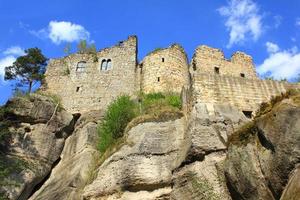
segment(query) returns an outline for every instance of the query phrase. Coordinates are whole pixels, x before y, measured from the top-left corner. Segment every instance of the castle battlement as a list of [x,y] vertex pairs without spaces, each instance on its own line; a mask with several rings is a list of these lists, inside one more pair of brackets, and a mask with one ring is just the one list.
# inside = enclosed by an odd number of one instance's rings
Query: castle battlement
[[230,60],[226,59],[222,50],[215,48],[209,47],[205,45],[200,45],[196,50],[193,56],[192,62],[191,62],[193,70],[199,73],[217,74],[238,77],[249,78],[254,79],[258,78],[255,69],[253,62],[252,57],[242,52],[237,52],[232,55]]
[[153,92],[171,92],[180,93],[183,87],[191,89],[193,102],[194,103],[200,102],[208,104],[229,104],[248,112],[256,110],[261,102],[270,100],[270,97],[285,91],[290,87],[297,87],[295,85],[274,81],[259,80],[256,74],[255,67],[253,63],[252,57],[242,52],[235,52],[228,61],[221,50],[203,45],[199,46],[195,51],[190,66],[184,49],[179,44],[173,44],[167,48],[155,50],[147,55],[139,64],[137,60],[137,53],[138,49],[136,36],[131,36],[126,40],[120,42],[116,45],[108,48],[104,48],[95,54],[83,54],[77,53],[62,58],[50,60],[47,68],[45,82],[42,89],[48,92],[59,96],[65,109],[74,113],[105,109],[107,105],[120,95],[124,94],[135,96],[141,91],[146,93]]

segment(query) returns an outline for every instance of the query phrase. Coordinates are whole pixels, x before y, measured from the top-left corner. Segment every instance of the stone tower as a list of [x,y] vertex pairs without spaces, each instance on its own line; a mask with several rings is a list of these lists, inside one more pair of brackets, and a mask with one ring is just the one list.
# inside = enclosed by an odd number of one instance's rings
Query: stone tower
[[171,92],[180,93],[183,86],[189,86],[190,82],[190,78],[189,74],[187,57],[185,52],[183,48],[178,44],[174,44],[167,48],[163,49],[158,49],[152,52],[146,56],[140,64],[141,82],[141,90],[146,93],[153,92]]
[[59,96],[65,109],[73,113],[101,109],[105,109],[110,102],[119,95],[124,94],[132,95],[136,93],[136,87],[135,76],[137,64],[137,39],[135,36],[131,36],[125,41],[123,41],[112,47],[103,49],[96,53],[96,55],[88,54],[82,54],[76,53],[60,59],[52,59],[48,64],[45,81],[43,88],[47,92]]

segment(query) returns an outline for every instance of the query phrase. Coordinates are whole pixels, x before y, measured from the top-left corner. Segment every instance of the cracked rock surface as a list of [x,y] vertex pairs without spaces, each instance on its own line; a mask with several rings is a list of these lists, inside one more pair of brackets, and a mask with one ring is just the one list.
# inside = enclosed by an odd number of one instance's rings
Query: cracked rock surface
[[[280,199],[282,192],[287,184],[290,176],[290,181],[284,194],[282,199],[288,199],[293,196],[291,199],[300,199],[299,193],[291,193],[300,185],[295,182],[295,177],[299,177],[297,168],[300,162],[300,116],[299,95],[298,100],[286,99],[277,104],[268,112],[257,118],[250,127],[250,129],[243,131],[243,137],[241,136],[237,139],[232,141],[229,146],[227,158],[225,164],[225,173],[227,180],[233,199],[260,199],[265,200]],[[295,171],[294,176],[292,176],[294,169]]]
[[149,122],[140,124],[133,128],[129,131],[126,144],[118,151],[106,160],[98,169],[97,178],[89,185],[85,186],[83,195],[85,199],[112,199],[116,198],[121,199],[163,199],[171,193],[170,186],[172,178],[172,171],[180,165],[186,156],[187,148],[187,139],[184,128],[185,120],[182,118],[174,121],[160,122]]
[[3,198],[23,200],[27,199],[38,184],[50,173],[52,166],[59,158],[63,148],[65,140],[72,132],[74,123],[72,114],[58,108],[57,104],[47,97],[38,95],[32,95],[29,97],[20,97],[10,100],[5,107],[10,110],[3,116],[3,121],[7,120],[11,123],[8,128],[9,132],[7,138],[0,141],[1,165],[6,165],[9,172],[5,178],[0,181],[0,192]]

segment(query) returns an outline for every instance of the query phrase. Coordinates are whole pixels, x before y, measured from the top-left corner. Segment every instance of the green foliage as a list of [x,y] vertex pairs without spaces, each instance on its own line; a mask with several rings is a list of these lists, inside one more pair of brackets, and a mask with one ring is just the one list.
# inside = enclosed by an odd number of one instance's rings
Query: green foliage
[[81,53],[86,53],[87,51],[87,41],[85,40],[80,40],[77,46],[78,52]]
[[23,160],[16,157],[11,157],[7,156],[0,152],[0,185],[18,185],[18,183],[14,182],[11,181],[7,179],[9,175],[14,174],[19,174],[22,170],[26,169],[28,164]]
[[279,94],[281,95],[273,96],[269,102],[263,102],[260,106],[256,113],[256,117],[258,117],[267,113],[271,111],[271,110],[276,104],[280,102],[284,99],[290,98],[296,103],[300,102],[299,101],[300,91],[299,89],[290,89],[283,93]]
[[166,96],[166,100],[170,106],[172,106],[176,108],[181,109],[182,105],[181,98],[179,95],[171,94]]
[[[120,138],[122,138],[124,133],[127,126],[131,127],[136,124],[142,122],[151,121],[164,121],[176,118],[182,117],[182,114],[178,112],[181,107],[181,99],[179,95],[173,94],[154,93],[144,94],[143,93],[139,95],[139,102],[132,101],[129,96],[121,96],[111,103],[108,108],[104,117],[103,122],[99,125],[98,129],[99,137],[99,141],[98,148],[103,155],[108,148],[120,146]],[[132,121],[131,125],[128,123]],[[137,120],[132,120],[135,118]]]
[[36,48],[30,48],[26,50],[25,51],[25,55],[18,57],[11,67],[9,66],[5,68],[5,80],[11,80],[16,79],[20,80],[19,85],[21,86],[28,85],[28,91],[30,94],[33,84],[39,81],[42,81],[44,77],[45,70],[47,63],[47,59],[42,53],[40,49]]
[[89,45],[88,45],[86,40],[81,40],[78,45],[77,48],[78,48],[78,52],[83,54],[84,53],[90,54],[93,55],[93,60],[94,62],[98,62],[97,51],[95,44],[93,43]]
[[270,76],[271,77],[265,77],[265,80],[273,80],[274,82],[274,77]]
[[64,48],[63,50],[66,55],[69,55],[71,52],[71,44],[69,43],[67,43]]
[[131,100],[129,96],[121,96],[114,101],[110,104],[104,117],[103,121],[98,128],[98,132],[100,137],[100,142],[98,146],[100,152],[104,153],[107,148],[114,143],[115,143],[118,138],[122,137],[125,129],[127,125],[136,115],[136,105],[133,100]]
[[245,145],[248,144],[251,139],[257,134],[258,130],[256,126],[256,124],[255,120],[247,123],[242,126],[236,131],[233,133],[228,137],[227,146],[229,146],[229,144],[233,144],[239,146]]
[[159,92],[157,93],[152,93],[144,94],[140,94],[141,108],[141,113],[146,114],[154,113],[168,107],[168,108],[175,109],[181,109],[182,103],[181,105],[181,100],[180,96],[176,94],[170,93],[164,94]]
[[11,121],[7,119],[8,115],[10,111],[10,109],[6,107],[0,107],[0,147],[6,144],[4,144],[10,136],[10,133],[9,128],[11,125]]
[[64,76],[68,76],[70,73],[70,69],[67,67],[66,67],[63,73]]

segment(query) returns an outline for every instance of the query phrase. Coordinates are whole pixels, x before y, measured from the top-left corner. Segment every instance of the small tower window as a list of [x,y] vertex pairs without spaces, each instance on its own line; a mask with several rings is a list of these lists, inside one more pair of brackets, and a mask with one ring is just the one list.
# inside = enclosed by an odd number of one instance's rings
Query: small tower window
[[79,72],[84,72],[87,64],[86,63],[85,61],[81,61],[77,63],[76,71]]
[[111,70],[112,68],[112,64],[111,59],[108,59],[107,61],[107,65],[106,70]]
[[76,92],[79,92],[80,88],[81,87],[77,87],[76,90]]
[[107,64],[107,62],[104,58],[101,63],[101,71],[102,71],[106,70]]
[[164,60],[166,59],[162,58],[162,62],[166,61]]
[[242,111],[245,116],[250,119],[252,118],[252,111]]
[[240,75],[241,77],[245,78],[245,74],[244,73],[240,73]]
[[219,74],[220,72],[219,67],[216,67],[214,68],[215,74]]
[[159,78],[158,76],[157,81],[160,82],[160,77]]
[[103,71],[111,70],[112,68],[112,63],[111,59],[105,60],[107,59],[103,59],[101,63],[101,65],[100,70]]

